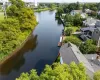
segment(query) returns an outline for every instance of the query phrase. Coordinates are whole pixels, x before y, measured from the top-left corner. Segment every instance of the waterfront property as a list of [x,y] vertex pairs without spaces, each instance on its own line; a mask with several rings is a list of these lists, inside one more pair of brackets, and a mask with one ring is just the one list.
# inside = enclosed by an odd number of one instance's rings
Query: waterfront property
[[73,16],[77,15],[75,14],[80,14],[82,18],[86,18],[87,16],[87,14],[82,12],[82,10],[73,10],[69,13]]
[[79,29],[81,30],[81,34],[80,37],[85,41],[88,39],[94,39],[92,40],[96,41],[98,47],[100,47],[100,27],[87,27]]
[[96,28],[94,27],[87,27],[79,29],[81,30],[81,36],[80,37],[84,40],[91,39],[93,35],[94,31]]
[[85,13],[89,14],[93,11],[89,9],[85,9],[84,13],[85,11]]
[[83,26],[88,27],[95,27],[95,26],[97,19],[92,18],[88,18],[84,21],[83,22]]
[[77,14],[82,14],[82,10],[73,10],[69,13],[73,16]]
[[[59,52],[60,54],[60,60],[61,62],[59,63],[63,64],[64,63],[69,64],[73,61],[78,64],[78,63],[82,62],[86,68],[86,71],[89,76],[92,77],[94,72],[98,70],[96,69],[100,70],[100,68],[95,69],[96,67],[91,65],[91,61],[90,63],[87,58],[82,54],[77,46],[71,43],[67,43],[65,44],[61,47]],[[98,59],[97,61],[100,63]],[[100,67],[99,65],[98,67]],[[91,58],[91,57],[90,56],[90,58]]]

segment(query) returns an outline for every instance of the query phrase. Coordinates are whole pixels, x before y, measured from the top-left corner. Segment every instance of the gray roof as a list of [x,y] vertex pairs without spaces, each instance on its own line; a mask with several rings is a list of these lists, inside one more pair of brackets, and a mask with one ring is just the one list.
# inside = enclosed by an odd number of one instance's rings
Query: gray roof
[[84,27],[86,28],[81,28],[81,31],[90,31],[92,32],[97,28],[93,27]]
[[[99,70],[100,70],[100,60],[99,62],[96,58],[97,54],[86,54],[84,55],[92,65],[93,68],[95,72]],[[93,61],[92,59],[93,56]]]
[[[94,71],[90,63],[88,62],[88,60],[84,57],[84,55],[80,52],[80,50],[77,48],[77,46],[71,43],[67,43],[63,45],[60,50],[60,55],[62,57],[64,63],[66,63],[66,64],[70,64],[73,60],[75,63],[79,63],[82,62],[84,65],[86,67],[88,75],[89,74],[90,75],[95,72]],[[93,72],[91,73],[91,72]],[[91,73],[91,74],[90,73]]]
[[79,62],[72,50],[71,46],[70,48],[71,45],[69,44],[65,44],[61,47],[60,52],[60,56],[62,56],[63,62],[69,64],[73,61],[77,62],[75,63],[79,63]]
[[92,18],[88,18],[84,21],[82,22],[85,23],[87,25],[95,25],[95,24],[97,20],[97,19]]
[[82,10],[72,10],[73,13],[73,11],[77,13],[82,13]]
[[97,28],[100,32],[100,27],[98,27]]

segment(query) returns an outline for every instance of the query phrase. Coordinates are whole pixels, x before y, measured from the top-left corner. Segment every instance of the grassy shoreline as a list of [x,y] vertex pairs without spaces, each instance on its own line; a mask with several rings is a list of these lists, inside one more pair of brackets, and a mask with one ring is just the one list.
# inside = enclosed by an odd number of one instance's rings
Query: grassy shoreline
[[37,9],[33,11],[38,12],[45,11],[49,10],[52,11],[56,9],[57,8],[50,9],[52,8],[44,8],[42,9]]
[[[6,62],[6,60],[10,59],[12,56],[16,55],[16,52],[20,50],[25,44],[29,38],[32,33],[32,31],[27,32],[29,31],[25,32],[27,33],[24,39],[23,38],[21,43],[20,41],[20,44],[16,46],[17,47],[13,49],[10,53],[10,54],[3,56],[0,60],[0,65],[1,65]],[[34,30],[36,27],[33,29]]]

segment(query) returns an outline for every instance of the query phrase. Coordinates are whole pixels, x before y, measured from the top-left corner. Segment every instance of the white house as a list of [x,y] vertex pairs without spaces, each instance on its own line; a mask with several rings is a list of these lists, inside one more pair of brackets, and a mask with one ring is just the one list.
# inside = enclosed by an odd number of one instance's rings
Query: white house
[[82,10],[73,10],[69,13],[74,16],[74,15],[79,14],[83,13],[82,12]]
[[83,18],[87,18],[87,14],[85,13],[81,13],[81,17]]
[[93,11],[92,10],[88,9],[85,9],[85,13],[89,14]]
[[[34,5],[36,8],[38,5],[38,4],[37,0],[21,0],[23,1],[27,4],[29,5],[27,6]],[[9,7],[10,4],[8,4],[9,2],[9,0],[0,0],[1,4],[2,2],[4,6],[6,2],[7,3]]]
[[97,19],[92,18],[88,18],[84,21],[83,22],[83,26],[90,27],[95,27],[95,25],[97,21]]
[[69,13],[73,16],[77,14],[80,14],[82,18],[86,18],[87,16],[87,14],[82,12],[82,10],[73,10]]

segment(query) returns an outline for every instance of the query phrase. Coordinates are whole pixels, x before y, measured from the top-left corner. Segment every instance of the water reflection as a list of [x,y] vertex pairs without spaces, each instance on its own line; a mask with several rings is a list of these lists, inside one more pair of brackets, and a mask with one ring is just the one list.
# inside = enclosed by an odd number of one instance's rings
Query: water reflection
[[37,42],[37,35],[33,36],[32,34],[25,43],[24,45],[23,43],[23,47],[19,50],[19,49],[14,52],[13,54],[14,55],[9,58],[3,63],[2,64],[1,66],[0,64],[0,74],[3,75],[8,75],[12,70],[19,71],[20,67],[24,65],[25,61],[25,60],[24,56],[23,56],[26,52],[31,51],[35,49],[38,43]]

